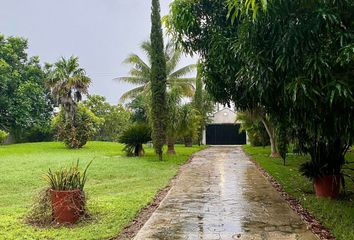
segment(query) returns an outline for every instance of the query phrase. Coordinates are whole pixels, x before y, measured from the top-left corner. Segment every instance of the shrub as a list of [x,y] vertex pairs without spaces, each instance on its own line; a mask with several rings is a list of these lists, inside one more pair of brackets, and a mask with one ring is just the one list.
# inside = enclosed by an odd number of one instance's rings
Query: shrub
[[103,120],[94,115],[92,112],[82,105],[79,105],[76,112],[74,116],[74,122],[69,122],[65,120],[65,115],[63,111],[59,111],[61,112],[53,119],[53,126],[57,133],[57,139],[63,141],[67,147],[76,149],[80,148],[85,145],[90,138],[94,135],[101,124],[102,124]]
[[0,145],[3,144],[3,143],[8,136],[10,134],[2,130],[0,130]]
[[50,168],[46,176],[47,181],[50,185],[50,189],[62,191],[80,189],[82,192],[85,185],[87,178],[87,170],[91,164],[93,162],[91,161],[89,162],[82,174],[79,168],[79,159],[76,164],[76,165],[71,166],[70,168],[58,170],[53,172]]
[[144,153],[143,144],[149,142],[147,141],[151,141],[151,130],[149,126],[145,124],[135,124],[130,127],[125,131],[123,133],[120,137],[120,142],[125,144],[124,151],[126,151],[127,155],[130,156],[140,156],[144,155]]

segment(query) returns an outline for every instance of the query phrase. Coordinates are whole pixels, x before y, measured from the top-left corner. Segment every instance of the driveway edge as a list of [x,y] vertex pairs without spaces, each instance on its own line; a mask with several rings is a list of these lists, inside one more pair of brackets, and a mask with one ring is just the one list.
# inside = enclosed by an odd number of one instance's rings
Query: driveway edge
[[192,154],[184,164],[180,166],[176,174],[169,182],[167,186],[162,189],[158,191],[153,200],[145,207],[141,209],[133,220],[123,229],[119,235],[114,237],[110,238],[110,240],[125,240],[132,239],[136,236],[139,231],[145,224],[150,218],[155,211],[159,206],[162,201],[163,201],[177,181],[180,175],[184,170],[192,161],[195,155],[196,154],[208,148],[208,147],[203,149],[196,152]]
[[273,176],[268,173],[257,161],[253,159],[251,155],[246,152],[242,146],[242,150],[249,159],[251,161],[255,164],[257,168],[261,173],[263,175],[288,203],[293,211],[295,211],[306,224],[308,229],[313,233],[321,240],[337,240],[332,234],[330,230],[325,227],[310,213],[303,207],[297,199],[293,197],[285,191],[280,183],[275,180]]

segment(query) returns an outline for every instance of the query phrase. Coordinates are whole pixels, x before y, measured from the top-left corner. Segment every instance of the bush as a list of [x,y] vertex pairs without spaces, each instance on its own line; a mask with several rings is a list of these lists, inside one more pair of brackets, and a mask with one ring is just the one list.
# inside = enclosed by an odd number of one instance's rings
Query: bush
[[63,111],[59,111],[61,112],[53,119],[53,124],[54,128],[57,133],[57,139],[63,141],[67,147],[71,148],[76,149],[80,148],[85,145],[90,138],[94,135],[101,124],[102,124],[103,120],[94,115],[92,112],[82,105],[79,105],[75,114],[73,122],[67,122],[65,119],[65,115]]
[[0,130],[0,145],[4,143],[5,140],[8,136],[10,134],[2,130]]
[[49,122],[48,124],[42,125],[37,125],[29,129],[23,129],[15,130],[12,132],[14,136],[15,140],[16,143],[37,142],[49,142],[53,140],[53,131],[52,127]]
[[120,138],[120,142],[125,144],[124,152],[125,150],[127,154],[129,156],[140,156],[144,155],[144,153],[143,144],[149,142],[147,141],[151,141],[151,130],[149,126],[145,124],[137,124],[133,125],[125,131],[123,133]]

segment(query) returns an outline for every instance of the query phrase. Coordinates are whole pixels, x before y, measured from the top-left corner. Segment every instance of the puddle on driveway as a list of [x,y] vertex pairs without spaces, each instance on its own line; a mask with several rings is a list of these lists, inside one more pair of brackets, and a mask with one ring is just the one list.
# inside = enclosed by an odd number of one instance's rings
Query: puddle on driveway
[[139,240],[154,239],[241,239],[266,240],[271,239],[288,240],[313,240],[317,239],[306,227],[297,214],[293,212],[286,202],[281,197],[277,191],[272,187],[242,151],[240,147],[211,147],[196,154],[186,170],[180,176],[176,184],[170,191],[159,207],[140,231],[135,238]]

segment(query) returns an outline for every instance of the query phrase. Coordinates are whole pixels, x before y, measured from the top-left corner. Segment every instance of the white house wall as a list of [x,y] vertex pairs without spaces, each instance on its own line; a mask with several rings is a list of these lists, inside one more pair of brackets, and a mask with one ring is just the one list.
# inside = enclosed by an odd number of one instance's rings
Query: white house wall
[[236,123],[236,113],[230,109],[229,108],[225,108],[217,112],[212,116],[211,123],[214,124],[232,124]]

